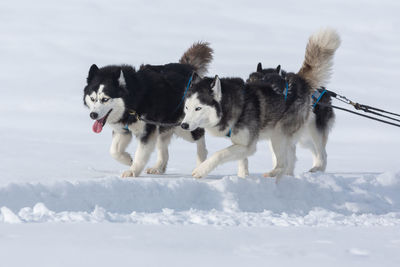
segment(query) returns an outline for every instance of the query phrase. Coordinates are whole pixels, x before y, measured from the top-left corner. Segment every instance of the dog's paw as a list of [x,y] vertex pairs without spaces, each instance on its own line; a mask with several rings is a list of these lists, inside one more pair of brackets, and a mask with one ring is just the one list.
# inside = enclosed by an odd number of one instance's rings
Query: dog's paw
[[133,177],[133,172],[130,170],[126,170],[128,171],[124,171],[121,176],[122,178]]
[[207,169],[201,164],[201,165],[193,170],[192,175],[195,178],[201,178],[205,177],[208,173]]
[[146,171],[147,174],[153,174],[160,175],[165,173],[165,169],[158,168],[152,167],[154,168],[148,168]]
[[277,168],[275,169],[274,169],[271,171],[263,174],[264,177],[276,177],[278,178],[282,176],[284,172],[283,171],[281,168]]
[[128,171],[124,171],[121,176],[123,177],[121,178],[136,177],[140,175],[131,170],[126,170]]
[[238,172],[237,176],[241,178],[247,178],[245,177],[249,175],[248,169],[247,171],[245,170],[238,170]]
[[316,166],[312,167],[309,171],[310,172],[324,172],[324,168],[321,166]]

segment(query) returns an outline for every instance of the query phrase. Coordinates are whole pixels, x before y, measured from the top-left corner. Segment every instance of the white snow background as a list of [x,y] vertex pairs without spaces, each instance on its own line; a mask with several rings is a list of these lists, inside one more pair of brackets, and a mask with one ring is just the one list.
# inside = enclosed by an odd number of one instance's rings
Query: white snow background
[[[400,202],[399,129],[339,111],[328,145],[328,170],[322,174],[307,174],[312,162],[309,151],[298,149],[298,159],[295,177],[284,177],[278,185],[271,179],[262,178],[261,174],[271,168],[271,156],[266,142],[259,142],[257,153],[250,158],[250,177],[242,179],[236,177],[236,162],[220,166],[205,179],[195,180],[190,175],[195,165],[195,145],[175,138],[170,147],[170,160],[166,175],[124,179],[118,178],[125,167],[114,161],[108,154],[112,131],[106,127],[99,136],[91,131],[92,122],[83,104],[82,92],[89,67],[94,63],[100,65],[128,63],[137,67],[142,63],[159,64],[175,62],[194,41],[202,40],[210,42],[215,52],[209,75],[248,77],[259,61],[271,67],[281,64],[286,71],[297,71],[301,66],[308,37],[319,28],[328,26],[336,28],[342,37],[342,44],[335,57],[334,74],[328,88],[363,103],[400,113],[398,79],[400,67],[400,1],[335,1],[180,1],[67,0],[52,1],[2,0],[0,7],[0,266],[195,266],[338,266],[400,266]],[[210,154],[230,144],[229,140],[206,137]],[[137,145],[134,141],[128,150],[133,153]]]

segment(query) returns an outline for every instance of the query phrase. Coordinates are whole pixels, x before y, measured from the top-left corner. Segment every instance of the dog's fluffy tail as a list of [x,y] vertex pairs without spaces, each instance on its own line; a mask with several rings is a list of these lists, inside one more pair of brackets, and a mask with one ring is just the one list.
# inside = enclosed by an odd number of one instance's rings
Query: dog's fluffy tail
[[337,32],[333,29],[323,29],[317,32],[310,36],[306,49],[305,58],[302,66],[298,73],[302,77],[308,82],[313,89],[323,86],[326,86],[329,81],[332,71],[334,53],[340,45],[341,42],[340,37]]
[[199,42],[194,43],[183,55],[179,61],[179,63],[192,65],[195,69],[195,70],[200,76],[204,76],[207,72],[209,63],[212,61],[213,57],[213,51],[210,47],[210,44],[207,42],[203,42],[199,41]]

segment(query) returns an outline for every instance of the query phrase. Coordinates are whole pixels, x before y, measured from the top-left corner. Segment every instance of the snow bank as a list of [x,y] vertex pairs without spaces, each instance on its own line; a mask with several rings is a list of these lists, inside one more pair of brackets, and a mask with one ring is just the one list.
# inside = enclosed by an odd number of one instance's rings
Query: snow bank
[[123,179],[112,177],[97,180],[70,182],[56,182],[51,184],[31,183],[15,183],[0,187],[0,222],[14,223],[25,222],[100,222],[104,221],[117,222],[127,222],[139,224],[180,224],[260,226],[269,225],[293,226],[304,225],[400,225],[400,173],[368,174],[307,174],[296,177],[284,177],[278,185],[271,179],[251,177],[246,179],[235,177],[224,177],[220,179],[212,179],[196,180],[189,178],[155,178]]

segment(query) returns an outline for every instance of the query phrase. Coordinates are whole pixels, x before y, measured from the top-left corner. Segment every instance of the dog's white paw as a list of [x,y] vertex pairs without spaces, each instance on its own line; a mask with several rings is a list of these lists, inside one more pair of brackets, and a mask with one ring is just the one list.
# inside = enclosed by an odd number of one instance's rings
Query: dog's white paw
[[139,175],[139,173],[135,173],[135,171],[129,170],[125,171],[124,171],[121,176],[122,176],[122,178],[134,177],[138,177]]
[[165,169],[153,167],[154,168],[148,168],[146,171],[147,174],[153,174],[160,175],[165,173]]
[[204,166],[204,164],[201,164],[201,165],[193,170],[192,175],[195,178],[201,178],[205,177],[208,173],[209,172],[207,166]]
[[281,177],[284,173],[283,169],[279,168],[276,168],[271,171],[263,174],[264,177],[277,177],[277,178]]
[[237,173],[238,177],[242,178],[246,178],[247,175],[248,177],[249,173],[247,169],[247,171],[245,170],[238,170],[238,175]]

